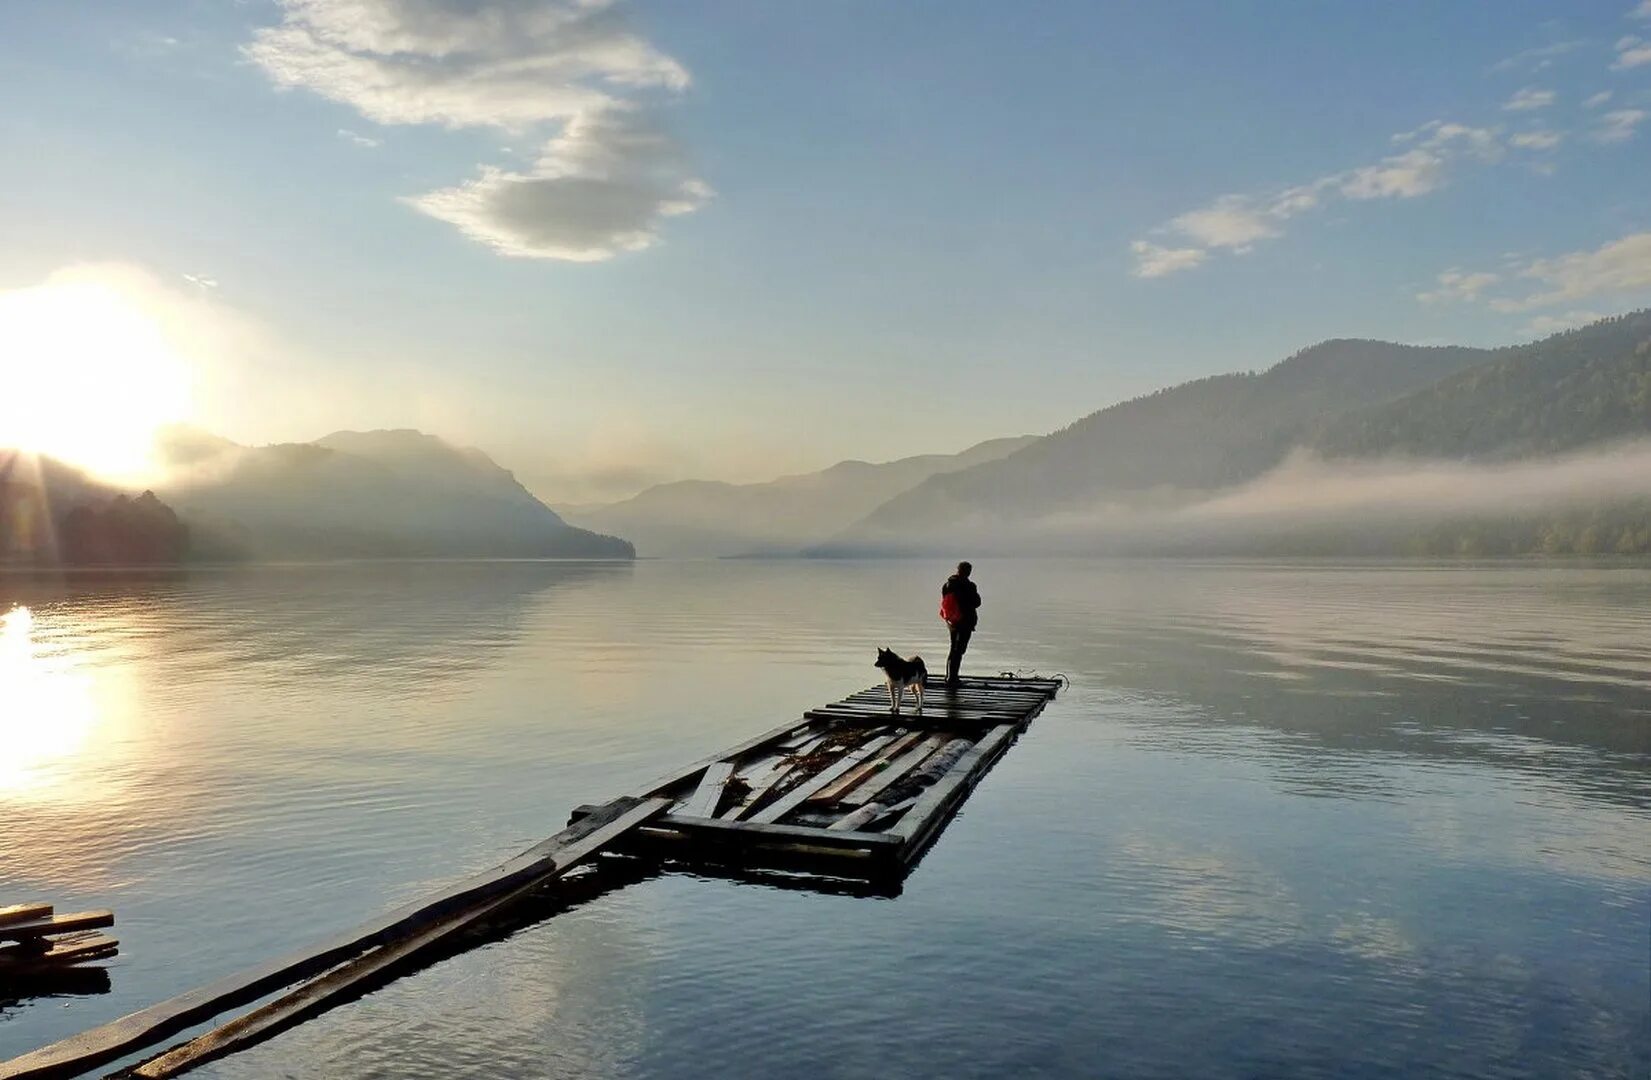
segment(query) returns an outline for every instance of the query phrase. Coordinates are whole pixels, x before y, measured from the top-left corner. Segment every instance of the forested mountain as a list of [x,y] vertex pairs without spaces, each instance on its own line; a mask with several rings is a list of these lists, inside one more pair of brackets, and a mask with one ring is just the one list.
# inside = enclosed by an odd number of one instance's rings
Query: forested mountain
[[1651,311],[1640,311],[1577,328],[1534,344],[1507,350],[1495,359],[1442,380],[1398,400],[1322,423],[1306,444],[1326,455],[1334,457],[1408,456],[1422,458],[1516,458],[1557,453],[1600,442],[1651,433]]
[[998,461],[930,479],[873,512],[843,538],[846,543],[907,535],[990,518],[1006,522],[1088,505],[1107,494],[1125,492],[1145,497],[1221,488],[1253,478],[1276,465],[1323,421],[1351,410],[1392,400],[1496,356],[1493,351],[1458,347],[1420,347],[1361,340],[1332,340],[1303,350],[1265,372],[1221,375],[1182,384],[1096,412]]
[[565,513],[573,522],[629,538],[643,556],[714,556],[795,551],[830,534],[932,476],[995,460],[1036,441],[1031,437],[994,439],[953,455],[921,455],[883,463],[844,461],[817,473],[790,476],[763,483],[739,484],[705,481],[687,481],[657,485],[626,501],[602,507],[569,508]]
[[[1059,530],[1065,550],[1079,549],[1082,535],[1122,525],[1135,531],[1131,550],[1177,543],[1193,546],[1193,529],[1174,532],[1163,516],[1242,489],[1304,453],[1334,461],[1519,461],[1651,434],[1651,312],[1637,312],[1525,345],[1492,350],[1335,340],[1308,348],[1260,374],[1221,375],[1180,385],[1097,412],[1000,460],[928,479],[813,550],[824,555],[962,549],[1020,550]],[[1637,550],[1638,520],[1630,504],[1507,513],[1490,527],[1479,521],[1464,532],[1451,522],[1419,546],[1430,550],[1455,543],[1464,550],[1486,547],[1480,539],[1493,533],[1508,538],[1489,546],[1501,550]],[[1247,550],[1270,550],[1275,537],[1247,517]],[[1224,551],[1220,537],[1199,532],[1200,552]],[[1295,505],[1301,493],[1284,494],[1275,484],[1267,496]],[[1401,543],[1393,531],[1377,530],[1386,551]],[[1156,531],[1142,525],[1148,512],[1160,515]],[[1320,473],[1313,483],[1335,486],[1334,477]]]
[[11,450],[0,450],[0,564],[127,565],[179,562],[188,552],[189,531],[172,510],[149,491],[133,496],[87,478],[84,473],[50,458]]
[[480,450],[456,448],[431,435],[409,430],[334,433],[317,442],[248,448],[194,432],[173,432],[167,444],[177,477],[162,493],[196,529],[196,552],[204,557],[313,558],[354,557],[633,557],[630,543],[568,525]]

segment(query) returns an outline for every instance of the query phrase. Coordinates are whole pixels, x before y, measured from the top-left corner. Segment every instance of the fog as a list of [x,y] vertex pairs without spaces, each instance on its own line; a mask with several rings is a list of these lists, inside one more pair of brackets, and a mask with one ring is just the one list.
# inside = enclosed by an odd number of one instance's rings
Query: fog
[[1081,510],[1027,520],[961,519],[946,534],[927,537],[855,534],[855,539],[886,550],[933,550],[1039,554],[1243,553],[1386,550],[1404,538],[1433,527],[1478,521],[1505,524],[1579,512],[1651,497],[1651,440],[1635,440],[1589,451],[1518,462],[1496,463],[1404,459],[1324,460],[1300,449],[1256,481],[1208,493],[1161,489],[1124,493]]

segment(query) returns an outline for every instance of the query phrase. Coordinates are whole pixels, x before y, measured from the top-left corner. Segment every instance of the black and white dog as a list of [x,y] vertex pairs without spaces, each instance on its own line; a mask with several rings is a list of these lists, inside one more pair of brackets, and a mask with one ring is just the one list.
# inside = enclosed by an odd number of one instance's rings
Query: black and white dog
[[907,686],[913,688],[917,703],[917,712],[922,713],[924,688],[928,672],[922,657],[914,656],[908,661],[886,648],[879,648],[874,666],[883,670],[886,680],[891,712],[898,716]]

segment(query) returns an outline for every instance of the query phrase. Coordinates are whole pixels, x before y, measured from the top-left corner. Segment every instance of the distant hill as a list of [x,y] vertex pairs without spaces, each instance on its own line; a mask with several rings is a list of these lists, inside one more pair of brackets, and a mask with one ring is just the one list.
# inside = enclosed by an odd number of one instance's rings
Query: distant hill
[[819,472],[785,477],[765,483],[739,484],[695,480],[656,485],[625,501],[605,506],[564,508],[571,520],[591,528],[629,537],[643,556],[720,556],[794,552],[829,536],[884,503],[933,476],[996,460],[1036,442],[1034,437],[993,439],[952,455],[922,455],[876,464],[855,460],[841,462]]
[[569,557],[632,558],[635,551],[628,542],[568,525],[480,450],[454,447],[431,435],[409,430],[335,433],[315,442],[246,447],[188,429],[169,432],[163,447],[177,478],[161,492],[197,530],[196,552],[203,557],[308,558],[367,557]]
[[147,490],[135,496],[89,479],[83,472],[50,458],[13,450],[0,450],[0,564],[129,565],[179,562],[188,553],[189,531],[172,509]]

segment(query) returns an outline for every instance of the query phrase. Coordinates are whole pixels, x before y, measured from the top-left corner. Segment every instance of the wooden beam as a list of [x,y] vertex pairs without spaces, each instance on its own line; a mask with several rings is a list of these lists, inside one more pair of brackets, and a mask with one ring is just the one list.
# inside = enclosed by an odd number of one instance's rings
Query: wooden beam
[[106,928],[113,925],[114,917],[112,911],[102,910],[60,915],[50,915],[25,921],[16,922],[0,927],[0,940],[20,940],[81,930]]
[[1016,731],[1015,725],[1005,724],[996,727],[960,758],[946,775],[919,796],[918,801],[887,834],[901,838],[904,844],[902,858],[909,860],[914,857],[933,830],[946,820],[946,816],[954,801],[966,792],[1008,743]]
[[555,870],[558,853],[577,836],[593,832],[636,807],[639,799],[621,798],[600,808],[573,827],[529,849],[497,867],[463,879],[430,896],[402,906],[301,951],[228,976],[0,1064],[0,1080],[72,1076],[145,1047],[183,1029],[319,973],[369,949],[415,934],[467,907],[534,881]]
[[708,766],[698,787],[690,798],[675,812],[689,816],[713,817],[727,780],[734,770],[734,763],[723,759]]
[[649,784],[628,793],[632,798],[647,798],[660,793],[688,779],[719,760],[735,758],[750,751],[781,740],[792,733],[813,726],[813,722],[799,719],[772,729],[718,753],[703,758],[691,764],[659,778]]
[[[780,844],[809,844],[830,848],[868,847],[891,850],[900,847],[900,840],[885,833],[831,832],[818,827],[687,817],[667,813],[638,830],[638,836],[656,836],[664,829],[703,839],[738,844],[756,841]],[[592,807],[582,805],[573,811],[576,820]]]
[[865,805],[890,786],[903,778],[949,739],[945,733],[929,735],[923,742],[889,765],[884,771],[857,789],[847,794],[842,801],[845,805],[856,806]]
[[813,794],[843,774],[891,740],[892,736],[884,735],[871,739],[860,747],[850,752],[814,776],[804,781],[771,804],[750,817],[750,821],[756,823],[774,823],[800,805]]
[[880,768],[884,768],[893,757],[905,749],[922,736],[922,731],[910,731],[895,738],[870,759],[841,776],[837,780],[811,795],[807,801],[829,802],[838,799]]
[[[418,952],[472,926],[539,887],[545,879],[539,878],[502,896],[484,902],[404,940],[388,944],[339,967],[297,989],[137,1067],[132,1074],[145,1080],[164,1080],[205,1063],[249,1047],[337,1003],[341,997]],[[670,805],[669,799],[657,798],[643,802],[594,831],[570,828],[557,836],[576,834],[556,855],[554,875],[560,875],[631,830],[664,812]]]
[[27,922],[51,916],[53,912],[53,905],[49,903],[35,902],[0,907],[0,927],[22,922]]

